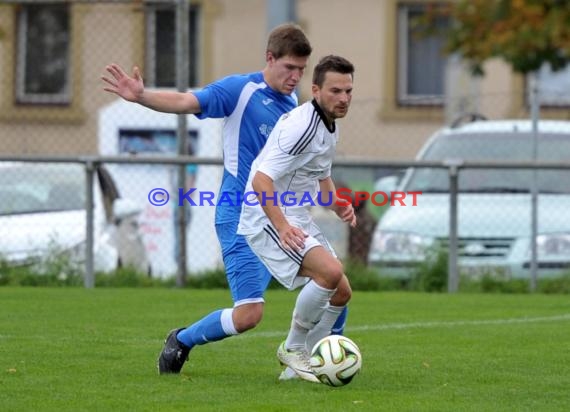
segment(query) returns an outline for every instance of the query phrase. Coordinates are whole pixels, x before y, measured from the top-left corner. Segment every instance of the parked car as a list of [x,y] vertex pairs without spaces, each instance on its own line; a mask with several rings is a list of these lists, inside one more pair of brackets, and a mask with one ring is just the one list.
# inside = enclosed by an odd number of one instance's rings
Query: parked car
[[[510,278],[528,278],[531,258],[531,184],[534,177],[533,170],[493,169],[466,169],[459,172],[458,217],[458,261],[461,274],[477,276],[487,274]],[[383,214],[375,231],[369,255],[369,264],[385,276],[408,278],[417,264],[425,260],[430,250],[447,249],[449,240],[449,176],[447,170],[431,168],[410,168],[398,183],[385,178],[377,183],[383,191],[421,191],[417,206],[392,206]],[[487,121],[477,117],[473,122],[444,128],[433,134],[418,154],[417,159],[436,161],[448,159],[510,161],[524,161],[533,159],[533,135],[531,121]],[[570,265],[570,170],[543,169],[536,172],[536,181],[539,192],[538,205],[537,263],[539,277],[554,276],[569,271]],[[562,162],[570,160],[570,121],[540,121],[538,125],[537,160]]]
[[[0,258],[12,265],[39,265],[52,255],[65,254],[80,270],[85,260],[86,234],[86,180],[84,166],[77,164],[61,164],[10,162],[0,164]],[[94,183],[94,270],[108,272],[123,266],[130,266],[149,274],[151,270],[136,218],[142,209],[127,199],[122,199],[111,176],[104,167],[100,166],[96,168]]]

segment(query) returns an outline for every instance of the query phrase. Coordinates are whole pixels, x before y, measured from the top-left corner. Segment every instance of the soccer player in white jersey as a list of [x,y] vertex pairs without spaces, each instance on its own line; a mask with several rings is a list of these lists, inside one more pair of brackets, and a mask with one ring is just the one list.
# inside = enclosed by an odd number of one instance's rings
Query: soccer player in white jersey
[[[245,74],[231,75],[210,84],[198,91],[183,93],[168,91],[156,91],[145,89],[139,69],[135,67],[131,77],[117,64],[108,65],[106,69],[110,76],[103,76],[106,86],[104,90],[158,111],[172,113],[192,113],[201,118],[224,118],[223,139],[224,161],[224,173],[220,191],[230,199],[236,199],[244,190],[252,162],[265,144],[270,131],[280,116],[297,106],[297,98],[294,92],[303,74],[312,49],[303,31],[296,24],[284,24],[273,29],[268,38],[266,53],[266,67],[261,71]],[[158,361],[159,373],[180,373],[192,347],[223,339],[252,329],[261,321],[264,302],[263,295],[271,278],[266,269],[253,253],[242,236],[236,234],[241,205],[226,202],[216,205],[216,230],[221,247],[229,285],[234,303],[234,307],[214,311],[186,328],[177,328],[169,332]],[[343,319],[339,319],[336,327],[342,332]]]
[[327,205],[345,222],[356,226],[356,217],[351,203],[337,200],[335,186],[331,178],[331,167],[338,138],[338,128],[335,120],[346,116],[351,101],[354,69],[349,61],[339,56],[323,57],[314,69],[312,91],[314,99],[281,116],[264,147],[252,166],[246,189],[252,195],[243,203],[238,232],[245,236],[252,249],[279,282],[290,290],[303,285],[297,299],[288,336],[278,349],[277,355],[281,363],[291,368],[303,379],[318,382],[310,367],[308,353],[316,342],[329,334],[333,325],[351,298],[350,284],[332,248],[311,217],[310,207],[318,204]]

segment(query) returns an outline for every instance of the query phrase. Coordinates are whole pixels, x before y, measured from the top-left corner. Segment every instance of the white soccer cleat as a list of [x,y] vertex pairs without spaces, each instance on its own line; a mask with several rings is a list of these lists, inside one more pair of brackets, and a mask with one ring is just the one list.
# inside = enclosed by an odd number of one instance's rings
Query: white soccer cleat
[[285,381],[294,380],[300,379],[300,377],[294,370],[287,366],[280,374],[278,379],[281,381]]
[[299,377],[305,380],[316,383],[320,383],[319,379],[314,375],[309,360],[309,355],[306,351],[300,350],[289,350],[285,348],[285,342],[282,342],[277,351],[277,356],[281,364],[289,367]]

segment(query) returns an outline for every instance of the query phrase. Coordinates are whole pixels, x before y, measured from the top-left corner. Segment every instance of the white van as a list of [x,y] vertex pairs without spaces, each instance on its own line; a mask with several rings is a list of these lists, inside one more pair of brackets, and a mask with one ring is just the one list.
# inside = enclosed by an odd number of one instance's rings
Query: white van
[[[174,224],[177,192],[177,165],[125,164],[108,164],[107,168],[114,178],[122,195],[135,201],[143,208],[139,220],[147,253],[152,266],[152,273],[162,278],[176,275],[177,267],[175,256],[175,228]],[[117,100],[101,110],[99,114],[99,154],[104,155],[119,155],[127,157],[140,155],[149,156],[176,156],[176,139],[177,119],[176,115],[157,112],[123,100]],[[222,260],[214,226],[214,206],[191,207],[191,216],[187,232],[187,268],[190,273],[196,273],[222,266]],[[192,115],[187,115],[189,141],[196,156],[222,159],[222,121],[218,119],[208,119],[200,120]],[[198,191],[218,192],[224,166],[213,166],[197,165],[194,184]],[[149,202],[149,193],[157,187],[166,190],[171,196],[169,203],[164,206],[155,206]]]

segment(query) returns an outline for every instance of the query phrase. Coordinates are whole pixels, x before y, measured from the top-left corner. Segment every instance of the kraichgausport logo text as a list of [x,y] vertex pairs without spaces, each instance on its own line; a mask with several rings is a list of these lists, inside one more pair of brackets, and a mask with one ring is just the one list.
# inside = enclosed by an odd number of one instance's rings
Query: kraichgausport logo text
[[[210,191],[201,191],[196,188],[184,189],[178,188],[174,201],[177,206],[187,205],[192,207],[205,206],[224,206],[237,207],[245,204],[249,206],[263,205],[277,205],[287,207],[330,206],[334,203],[339,206],[345,206],[352,203],[355,207],[368,200],[375,206],[418,206],[418,196],[422,195],[422,191],[393,191],[388,193],[383,191],[370,192],[366,191],[353,191],[347,188],[339,188],[334,192],[317,192],[316,196],[309,192],[297,193],[288,191],[282,192],[261,192],[249,191],[244,193],[240,192],[223,192],[217,193]],[[153,188],[148,195],[149,203],[155,206],[163,206],[169,203],[171,197],[169,192],[162,188]]]

